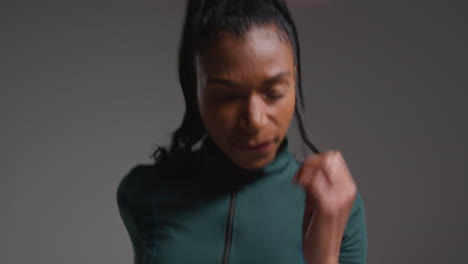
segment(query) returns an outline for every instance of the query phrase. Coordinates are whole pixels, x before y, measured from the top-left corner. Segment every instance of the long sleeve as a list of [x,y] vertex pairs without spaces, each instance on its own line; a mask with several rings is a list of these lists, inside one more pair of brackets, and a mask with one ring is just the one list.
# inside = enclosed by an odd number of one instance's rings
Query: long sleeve
[[367,232],[366,225],[364,204],[360,194],[358,193],[355,200],[344,234],[340,250],[339,263],[342,264],[367,264]]
[[128,189],[128,175],[120,183],[117,192],[117,202],[120,215],[128,233],[131,241],[134,253],[134,264],[141,263],[140,259],[141,257],[140,251],[141,247],[137,226],[135,220],[135,212],[132,212],[132,203],[129,196]]
[[117,190],[117,202],[120,215],[130,237],[133,249],[135,264],[144,264],[154,262],[156,255],[154,233],[150,231],[154,224],[154,217],[151,205],[149,204],[150,198],[144,186],[150,185],[146,182],[148,173],[148,168],[143,166],[137,166],[126,175],[120,183]]
[[[365,213],[363,201],[359,193],[357,194],[343,237],[340,249],[339,262],[341,264],[367,264],[367,233],[365,217]],[[301,251],[301,264],[307,264],[307,261],[304,259],[302,249]]]

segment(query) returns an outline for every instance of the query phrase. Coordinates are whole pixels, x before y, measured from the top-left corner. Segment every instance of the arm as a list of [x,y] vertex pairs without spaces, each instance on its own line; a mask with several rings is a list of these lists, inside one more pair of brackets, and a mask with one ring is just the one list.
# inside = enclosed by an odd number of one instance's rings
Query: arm
[[[352,211],[348,220],[347,224],[340,248],[339,261],[340,264],[367,264],[367,231],[366,226],[364,205],[361,197],[359,193],[357,193],[356,198],[353,205]],[[305,264],[307,263],[303,256],[301,264]]]
[[364,212],[361,198],[358,194],[356,185],[352,176],[342,155],[339,151],[327,151],[327,152],[310,156],[296,173],[293,181],[303,186],[306,191],[306,205],[304,213],[303,230],[303,255],[309,264],[359,264],[366,263],[366,243]]
[[156,255],[154,248],[155,239],[150,227],[154,226],[154,218],[153,209],[150,203],[150,194],[147,189],[148,184],[147,180],[151,175],[149,167],[141,166],[137,166],[131,170],[129,174],[125,176],[118,186],[117,195],[117,202],[120,215],[131,240],[134,256],[134,263],[137,264],[151,263]]
[[357,193],[349,219],[346,227],[341,245],[339,259],[339,264],[367,264],[367,232],[365,216],[365,210],[363,201],[359,193]]
[[133,249],[134,255],[134,263],[137,264],[142,262],[139,260],[141,244],[139,237],[136,223],[135,218],[135,212],[132,211],[132,202],[131,197],[128,190],[129,188],[128,183],[128,179],[132,173],[128,174],[120,183],[118,187],[117,194],[117,201],[119,212],[125,227],[130,237]]

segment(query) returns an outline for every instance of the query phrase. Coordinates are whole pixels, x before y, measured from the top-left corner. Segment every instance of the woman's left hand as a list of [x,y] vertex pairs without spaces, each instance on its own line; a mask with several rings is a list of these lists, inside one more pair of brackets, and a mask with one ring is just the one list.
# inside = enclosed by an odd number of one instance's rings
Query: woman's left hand
[[352,176],[342,155],[339,151],[328,151],[323,153],[311,155],[305,161],[294,177],[294,181],[304,187],[306,194],[306,206],[303,221],[303,248],[304,256],[308,263],[313,264],[326,264],[330,263],[337,264],[339,256],[341,243],[344,232],[357,192],[357,188]]

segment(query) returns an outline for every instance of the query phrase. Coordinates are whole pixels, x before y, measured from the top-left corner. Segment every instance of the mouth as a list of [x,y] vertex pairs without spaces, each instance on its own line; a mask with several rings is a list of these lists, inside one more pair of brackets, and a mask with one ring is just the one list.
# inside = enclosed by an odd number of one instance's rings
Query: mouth
[[275,140],[267,140],[269,141],[264,141],[260,143],[247,144],[237,143],[232,143],[232,146],[238,149],[245,151],[265,152],[270,150],[271,147],[273,147]]

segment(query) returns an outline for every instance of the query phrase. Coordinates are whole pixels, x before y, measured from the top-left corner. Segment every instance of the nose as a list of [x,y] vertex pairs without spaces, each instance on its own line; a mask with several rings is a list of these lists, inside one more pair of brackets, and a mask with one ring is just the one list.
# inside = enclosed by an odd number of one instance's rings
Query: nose
[[247,102],[245,106],[243,106],[242,116],[240,121],[241,125],[241,128],[251,133],[255,133],[262,129],[267,123],[267,117],[266,106],[262,99],[258,95],[254,95],[249,97]]

